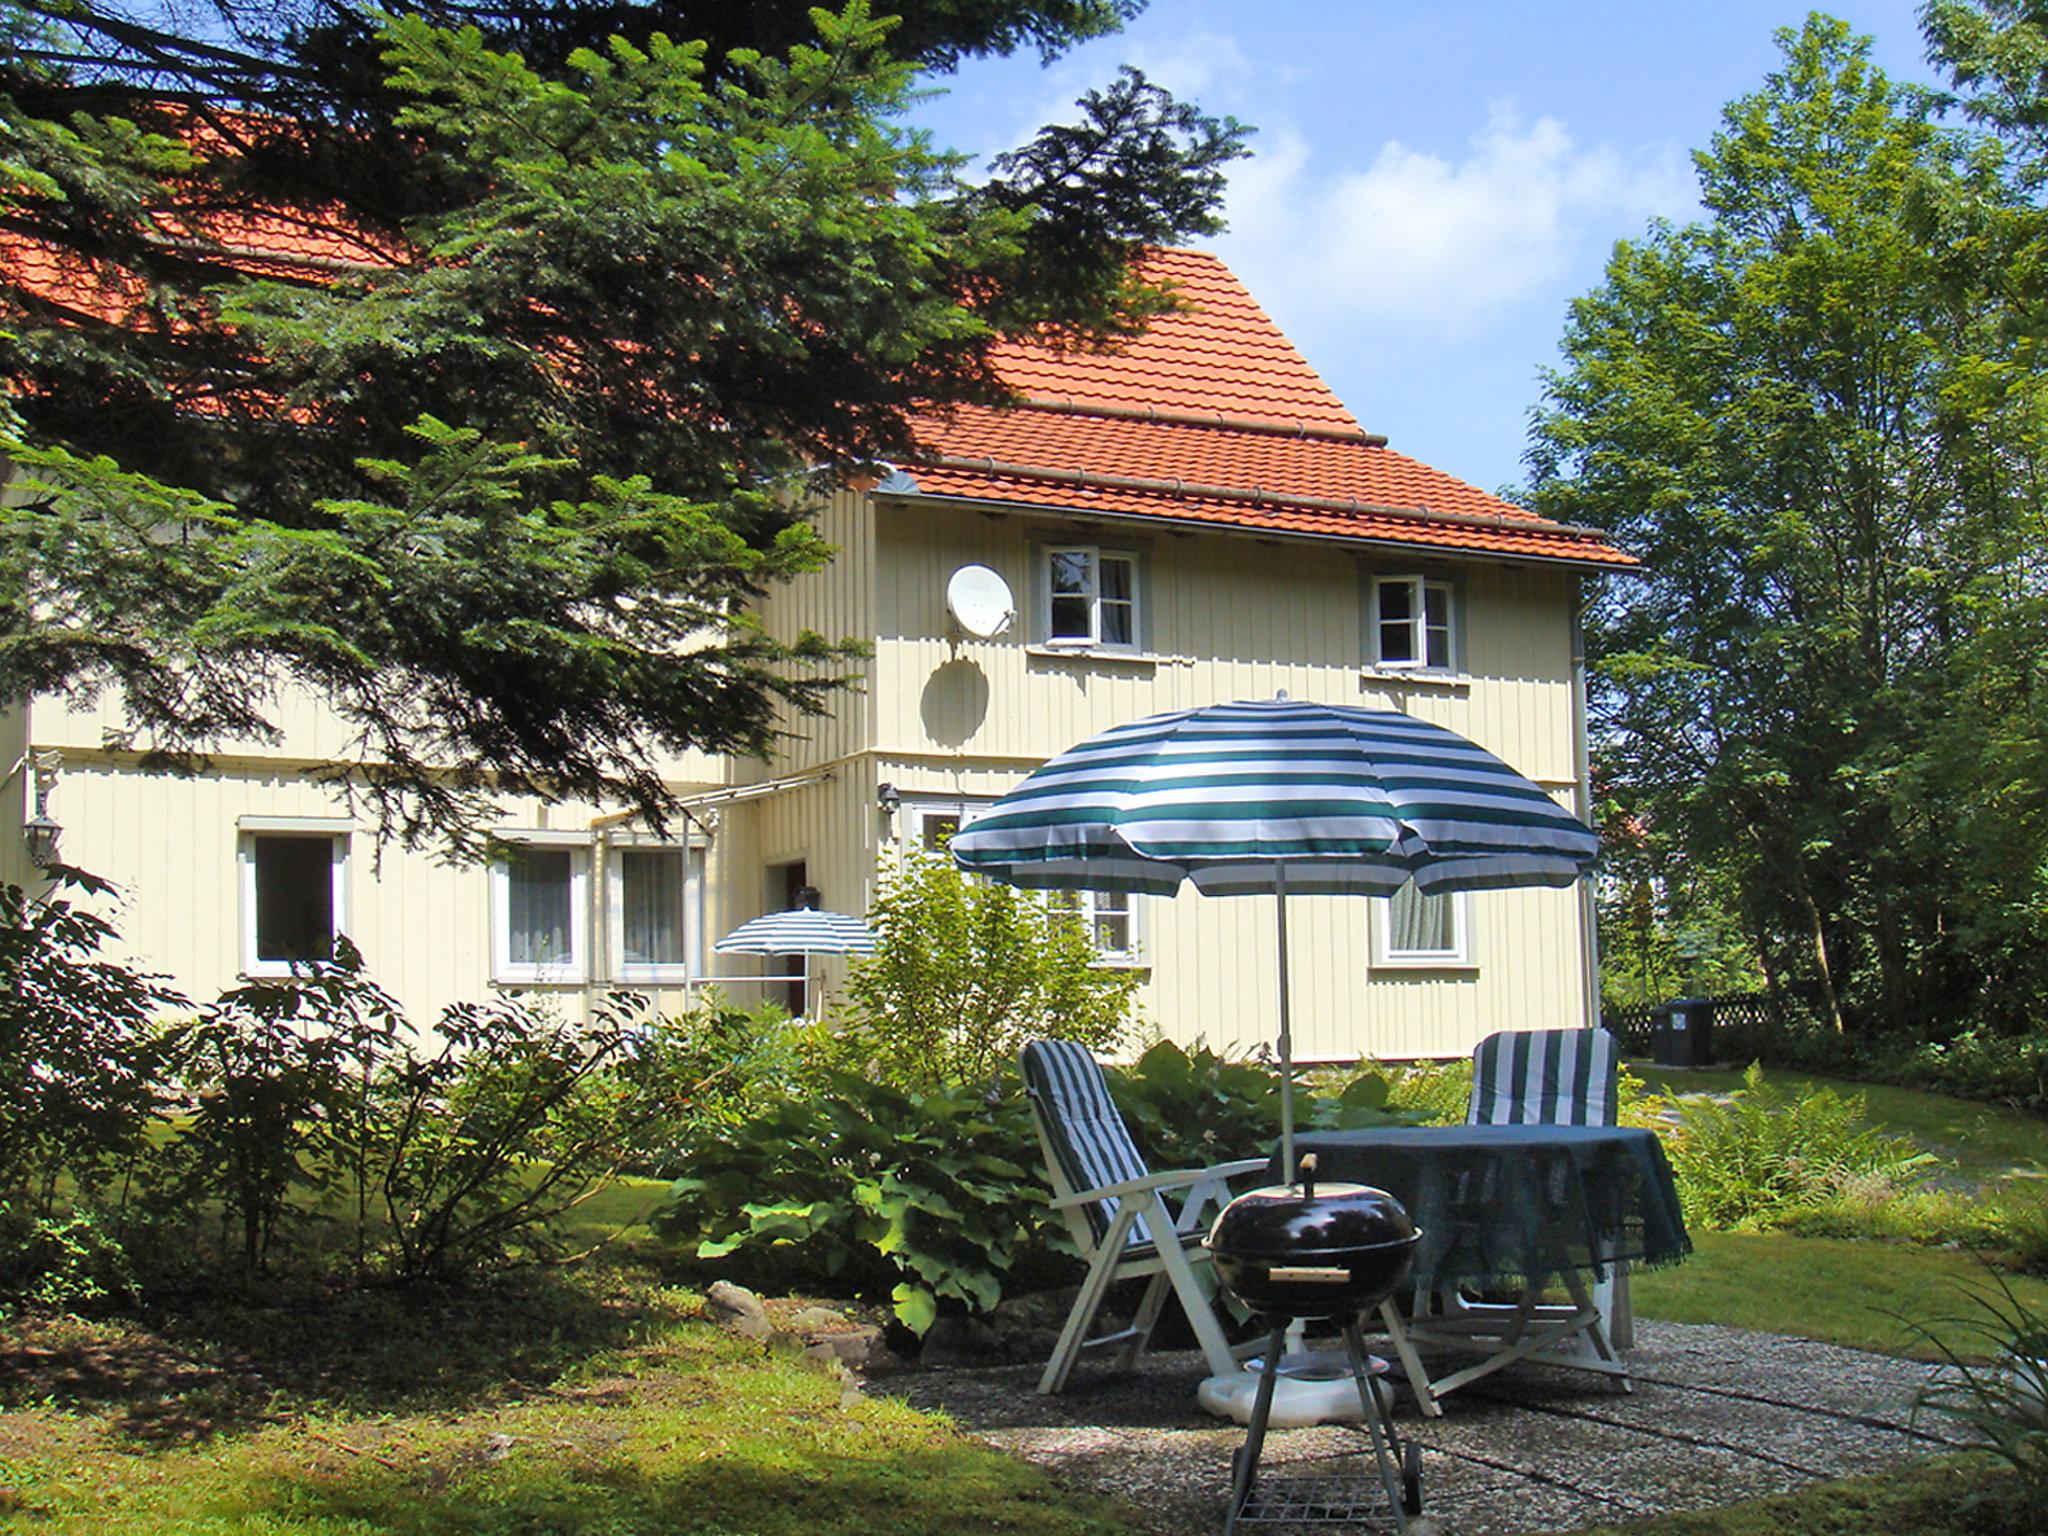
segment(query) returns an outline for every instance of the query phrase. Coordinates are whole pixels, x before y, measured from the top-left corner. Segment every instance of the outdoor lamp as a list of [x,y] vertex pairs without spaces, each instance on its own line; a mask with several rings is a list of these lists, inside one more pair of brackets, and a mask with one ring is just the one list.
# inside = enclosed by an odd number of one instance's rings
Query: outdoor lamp
[[35,808],[33,815],[24,822],[22,830],[24,842],[31,861],[39,868],[47,869],[56,864],[62,827],[49,813],[48,802],[52,775],[44,761],[39,758],[32,763]]
[[39,868],[49,868],[57,863],[58,847],[62,832],[62,826],[47,814],[47,810],[39,807],[35,815],[23,824],[23,837],[30,859]]
[[884,782],[877,786],[877,804],[885,820],[885,824],[893,831],[895,816],[901,802],[901,794],[892,783]]

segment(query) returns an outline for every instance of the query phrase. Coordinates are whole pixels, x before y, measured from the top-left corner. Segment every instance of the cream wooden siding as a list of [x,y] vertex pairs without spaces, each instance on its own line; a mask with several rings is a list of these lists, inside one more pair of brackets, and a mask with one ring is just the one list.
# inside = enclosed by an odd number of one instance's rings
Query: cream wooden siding
[[[292,769],[260,764],[222,764],[192,777],[142,772],[129,760],[69,750],[51,800],[68,861],[116,883],[118,896],[99,904],[121,934],[124,951],[145,967],[166,972],[193,1002],[206,1002],[241,981],[243,918],[239,857],[244,817],[349,819],[340,798]],[[372,977],[399,1000],[415,1023],[428,1023],[452,1003],[486,1001],[500,990],[493,975],[491,878],[484,866],[451,866],[433,850],[409,851],[390,843],[378,854],[374,824],[357,818],[348,839],[345,907],[339,925],[365,954]],[[544,830],[573,836],[588,858],[584,916],[591,979],[587,983],[512,988],[579,1016],[611,987],[607,813],[586,804],[543,806],[531,799],[512,799],[496,824],[506,831]],[[718,876],[717,857],[753,859],[748,820],[742,816],[722,823],[720,843],[708,848],[702,930],[706,952],[733,906]],[[633,986],[668,1008],[681,1005],[686,988]],[[678,821],[670,836],[686,842],[689,824]]]
[[[216,760],[265,762],[281,769],[356,760],[358,753],[351,728],[311,691],[293,687],[283,689],[267,713],[280,732],[277,740],[225,739],[209,755]],[[110,688],[86,704],[55,698],[36,699],[33,709],[35,739],[41,744],[94,752],[129,733],[118,689]],[[719,786],[730,782],[731,760],[702,752],[693,751],[660,759],[657,765],[665,781],[678,786]]]
[[[828,498],[817,510],[813,526],[838,551],[828,567],[774,588],[761,602],[761,618],[768,635],[788,642],[807,629],[830,641],[867,639],[875,635],[875,560],[873,508],[867,495],[843,490]],[[777,716],[784,738],[775,764],[759,769],[765,774],[781,774],[839,760],[870,746],[871,720],[867,689],[870,663],[857,659],[836,670],[856,680],[836,693],[827,716],[809,716],[785,707]]]
[[[714,850],[724,887],[717,935],[771,909],[770,869],[801,859],[825,909],[862,916],[873,895],[880,817],[875,798],[876,781],[871,761],[856,759],[842,764],[829,778],[736,806],[721,817]],[[746,956],[712,955],[712,975],[753,976],[763,974],[764,964]],[[817,957],[814,973],[820,979],[821,995],[836,989],[845,974],[846,961],[836,957]],[[751,1000],[760,989],[736,985],[729,990],[735,998]]]
[[[1161,711],[1288,691],[1291,697],[1399,708],[1468,734],[1575,806],[1570,633],[1576,585],[1571,573],[1497,563],[1428,561],[1426,570],[1458,587],[1462,673],[1450,682],[1389,678],[1364,667],[1367,576],[1424,570],[1414,559],[1355,555],[1339,547],[1220,534],[1130,536],[1125,530],[885,501],[877,514],[876,773],[910,798],[980,798],[1001,793],[1043,758],[1113,724]],[[1303,1060],[1462,1055],[1491,1029],[1572,1026],[1584,1021],[1583,930],[1575,892],[1492,892],[1470,899],[1471,966],[1460,970],[1370,968],[1369,902],[1313,897],[1289,903],[1297,1048]],[[1187,892],[1174,899],[1142,898],[1141,946],[1151,976],[1142,997],[1150,1025],[1171,1038],[1243,1049],[1272,1038],[1278,1010],[1272,898],[1208,899]],[[1044,652],[1035,561],[1046,542],[1090,542],[1139,550],[1142,657],[1068,657]],[[1017,629],[996,641],[948,640],[943,600],[947,575],[968,561],[989,565],[1007,578],[1023,610]]]

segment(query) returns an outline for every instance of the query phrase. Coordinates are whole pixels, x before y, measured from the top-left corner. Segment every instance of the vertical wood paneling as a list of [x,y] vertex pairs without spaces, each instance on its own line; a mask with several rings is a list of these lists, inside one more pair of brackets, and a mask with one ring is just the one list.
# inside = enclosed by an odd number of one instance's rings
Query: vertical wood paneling
[[[1361,674],[1364,635],[1359,562],[1340,550],[1222,537],[1154,536],[1145,541],[1151,662],[1034,656],[1033,563],[1042,523],[891,505],[878,512],[875,735],[879,772],[907,795],[1000,793],[1041,758],[1124,719],[1227,699],[1269,697],[1282,687],[1295,697],[1398,708],[1470,735],[1534,778],[1564,786],[1572,779],[1568,577],[1545,571],[1475,564],[1458,570],[1465,613],[1465,675],[1456,687],[1404,685]],[[1548,891],[1481,894],[1470,906],[1474,968],[1455,972],[1371,970],[1367,902],[1334,898],[1299,899],[1290,905],[1295,1029],[1303,1059],[1463,1054],[1491,1028],[1579,1023],[1577,899]],[[1170,1038],[1246,1050],[1272,1038],[1278,1013],[1272,898],[1206,899],[1188,892],[1172,900],[1146,899],[1142,933],[1152,976],[1142,996],[1148,1019]],[[942,598],[947,575],[970,560],[999,570],[1027,609],[1016,631],[995,641],[947,640]],[[964,665],[980,676],[986,712],[926,711],[937,672]],[[1098,530],[1102,543],[1129,542]]]

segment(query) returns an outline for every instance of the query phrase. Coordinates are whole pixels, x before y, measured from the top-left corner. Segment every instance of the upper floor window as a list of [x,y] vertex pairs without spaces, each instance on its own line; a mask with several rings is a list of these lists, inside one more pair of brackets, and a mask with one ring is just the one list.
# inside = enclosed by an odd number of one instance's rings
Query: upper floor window
[[241,840],[242,908],[242,972],[250,976],[284,976],[311,965],[333,961],[335,942],[344,925],[348,842],[346,835],[309,830],[244,831]]
[[1462,893],[1424,895],[1411,881],[1397,889],[1390,898],[1372,903],[1377,910],[1376,956],[1380,964],[1399,967],[1462,966],[1469,963],[1466,898]]
[[1047,640],[1054,644],[1135,649],[1138,643],[1137,558],[1129,553],[1107,551],[1095,546],[1057,546],[1046,549]]
[[1383,668],[1449,671],[1454,669],[1453,591],[1449,584],[1415,576],[1375,577],[1372,583],[1372,664]]
[[515,983],[581,983],[589,975],[587,894],[588,846],[535,842],[518,844],[492,867],[494,973],[499,981]]

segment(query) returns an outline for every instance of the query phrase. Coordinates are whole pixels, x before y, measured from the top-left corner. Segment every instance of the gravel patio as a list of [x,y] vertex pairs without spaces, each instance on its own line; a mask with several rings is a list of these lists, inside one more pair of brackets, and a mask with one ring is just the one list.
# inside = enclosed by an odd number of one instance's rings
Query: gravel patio
[[[1953,1448],[1940,1419],[1912,1420],[1912,1399],[1929,1366],[1802,1340],[1713,1326],[1637,1322],[1634,1392],[1622,1395],[1582,1374],[1522,1366],[1457,1393],[1440,1420],[1422,1421],[1403,1390],[1397,1408],[1398,1427],[1422,1446],[1427,1512],[1449,1536],[1491,1536],[1557,1530],[1740,1501],[1822,1480],[1871,1472]],[[1219,1528],[1239,1426],[1203,1415],[1194,1396],[1206,1369],[1198,1352],[1151,1354],[1129,1375],[1086,1359],[1065,1395],[1043,1399],[1034,1391],[1039,1364],[925,1369],[879,1380],[873,1388],[946,1413],[984,1440],[1045,1467],[1064,1485],[1125,1498],[1139,1511],[1139,1530],[1177,1536]],[[1365,1444],[1362,1428],[1347,1426],[1272,1432],[1264,1464],[1279,1475],[1302,1474],[1332,1456],[1350,1456]]]

